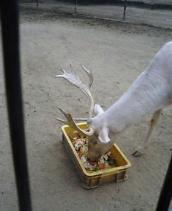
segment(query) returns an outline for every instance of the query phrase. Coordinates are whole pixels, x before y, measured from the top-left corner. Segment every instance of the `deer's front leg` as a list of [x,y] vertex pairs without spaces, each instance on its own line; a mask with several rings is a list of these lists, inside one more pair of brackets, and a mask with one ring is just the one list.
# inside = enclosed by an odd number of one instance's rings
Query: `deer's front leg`
[[146,136],[145,140],[142,146],[138,147],[138,149],[131,154],[136,157],[137,157],[141,156],[146,148],[147,148],[150,141],[150,137],[154,128],[158,121],[162,110],[160,109],[161,110],[157,110],[153,115],[152,119],[151,119],[147,135]]

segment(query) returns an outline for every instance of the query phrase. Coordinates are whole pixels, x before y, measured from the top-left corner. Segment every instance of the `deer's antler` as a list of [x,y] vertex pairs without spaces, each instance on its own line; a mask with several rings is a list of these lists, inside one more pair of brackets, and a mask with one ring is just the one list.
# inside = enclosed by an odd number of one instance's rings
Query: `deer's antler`
[[[73,117],[73,120],[76,121],[87,121],[88,119],[88,117]],[[58,120],[58,121],[63,123],[67,123],[67,120],[57,117],[56,120]],[[60,109],[58,106],[57,108],[62,114],[61,110],[62,111],[62,109]],[[63,112],[64,112],[64,111],[63,110]]]
[[[70,64],[70,69],[67,71],[63,69],[62,70],[63,74],[59,75],[56,75],[57,78],[61,78],[65,79],[73,85],[80,89],[88,98],[89,96],[90,103],[91,103],[89,111],[89,119],[91,118],[93,113],[94,107],[94,100],[90,90],[91,87],[93,82],[93,76],[91,72],[84,66],[83,65],[81,66],[88,76],[89,80],[89,85],[84,84],[72,69],[72,67]],[[94,135],[94,131],[91,127],[89,130],[90,131],[83,130],[76,125],[75,121],[88,120],[88,118],[72,118],[71,114],[64,112],[62,109],[58,108],[60,112],[64,115],[67,121],[63,120],[64,119],[57,118],[57,120],[58,120],[64,123],[64,122],[66,123],[67,122],[70,126],[71,127],[78,131],[80,134],[85,135],[88,137],[93,137]]]
[[72,128],[78,131],[80,134],[86,136],[84,135],[91,137],[89,136],[93,136],[94,132],[95,131],[91,128],[89,128],[89,131],[83,130],[77,126],[77,125],[73,119],[71,115],[72,114],[67,113],[60,108],[58,108],[60,112],[64,115],[67,120],[67,122],[71,128]]
[[92,85],[94,80],[92,72],[89,70],[83,65],[81,65],[82,69],[87,73],[89,80],[89,87],[90,89]]
[[91,105],[90,104],[89,114],[89,118],[91,118],[93,113],[94,105],[94,100],[92,95],[90,91],[90,88],[93,82],[93,76],[91,72],[92,71],[90,71],[84,66],[83,65],[81,66],[85,72],[86,72],[89,78],[89,86],[88,86],[81,81],[80,79],[72,69],[72,67],[70,64],[70,70],[66,71],[67,70],[62,69],[63,73],[62,75],[56,75],[57,78],[63,78],[65,79],[73,85],[80,89],[85,95],[89,97]]

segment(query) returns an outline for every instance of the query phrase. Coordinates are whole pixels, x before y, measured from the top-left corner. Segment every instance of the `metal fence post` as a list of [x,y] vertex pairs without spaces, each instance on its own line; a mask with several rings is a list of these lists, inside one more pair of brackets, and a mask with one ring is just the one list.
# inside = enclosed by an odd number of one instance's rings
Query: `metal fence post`
[[126,18],[126,12],[127,4],[127,0],[124,0],[124,5],[123,16],[123,20],[127,19]]
[[77,8],[78,2],[79,1],[75,0],[75,4],[74,13],[76,16],[77,12]]
[[159,202],[158,200],[156,211],[167,211],[169,207],[171,199],[172,199],[172,155],[171,158],[166,175],[164,180],[164,184],[163,184],[159,198]]
[[2,31],[3,51],[4,67],[5,84],[7,100],[8,114],[9,123],[10,131],[10,135],[12,151],[16,182],[18,196],[19,210],[22,211],[31,211],[31,201],[30,192],[28,171],[26,150],[25,141],[24,120],[23,115],[22,96],[21,79],[20,69],[19,50],[19,33],[18,10],[18,4],[17,0],[1,0],[0,3],[1,27]]

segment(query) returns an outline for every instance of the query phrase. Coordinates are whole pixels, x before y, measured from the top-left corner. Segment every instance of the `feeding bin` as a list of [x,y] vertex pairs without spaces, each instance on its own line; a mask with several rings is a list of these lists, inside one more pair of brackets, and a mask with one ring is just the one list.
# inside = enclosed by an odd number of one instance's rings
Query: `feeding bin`
[[[131,165],[129,161],[116,144],[113,145],[111,149],[111,156],[115,159],[116,163],[115,167],[107,168],[95,171],[87,171],[84,167],[72,143],[72,141],[74,129],[67,125],[63,125],[61,129],[62,129],[63,137],[63,142],[67,151],[69,155],[73,161],[82,182],[82,186],[85,188],[89,189],[94,188],[102,184],[110,182],[118,182],[123,181],[125,180],[127,176],[126,177],[127,170]],[[83,129],[85,129],[89,126],[85,123],[79,123],[78,126]]]

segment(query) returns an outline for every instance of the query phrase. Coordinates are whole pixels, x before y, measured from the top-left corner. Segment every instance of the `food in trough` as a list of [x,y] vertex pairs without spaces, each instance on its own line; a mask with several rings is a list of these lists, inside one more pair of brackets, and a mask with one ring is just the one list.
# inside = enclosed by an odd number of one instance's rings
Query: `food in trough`
[[100,159],[96,162],[91,162],[89,161],[87,156],[88,152],[88,138],[86,137],[81,137],[76,130],[73,134],[73,138],[71,138],[72,143],[80,159],[82,164],[87,171],[95,171],[110,168],[116,166],[116,162],[114,158],[112,158],[111,153],[111,151],[108,152],[100,157]]

